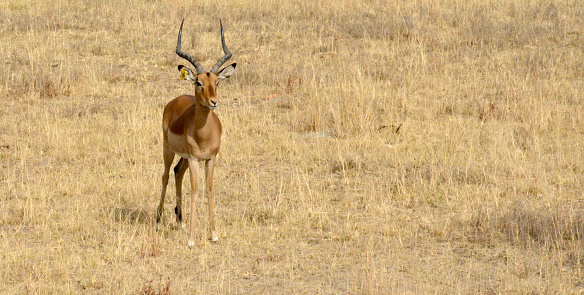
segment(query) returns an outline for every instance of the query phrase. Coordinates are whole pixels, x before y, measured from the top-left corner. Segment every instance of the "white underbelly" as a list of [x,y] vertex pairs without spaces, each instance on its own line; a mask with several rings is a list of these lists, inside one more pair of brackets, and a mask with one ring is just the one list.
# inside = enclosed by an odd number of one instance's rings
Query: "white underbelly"
[[188,154],[180,153],[174,153],[177,155],[181,157],[182,158],[188,159],[189,155]]

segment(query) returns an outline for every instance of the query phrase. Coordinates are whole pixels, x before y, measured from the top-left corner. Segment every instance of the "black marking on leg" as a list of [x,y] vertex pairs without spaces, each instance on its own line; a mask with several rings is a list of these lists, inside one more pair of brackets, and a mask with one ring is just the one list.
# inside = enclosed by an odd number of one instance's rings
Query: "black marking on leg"
[[174,171],[175,175],[179,173],[182,168],[183,163],[184,165],[184,160],[182,157],[174,168]]

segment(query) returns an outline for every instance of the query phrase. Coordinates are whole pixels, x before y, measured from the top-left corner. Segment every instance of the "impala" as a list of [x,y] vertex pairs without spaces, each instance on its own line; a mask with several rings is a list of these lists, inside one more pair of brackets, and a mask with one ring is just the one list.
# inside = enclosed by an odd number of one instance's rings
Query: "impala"
[[176,49],[176,54],[190,62],[195,68],[196,73],[182,65],[178,66],[181,79],[190,81],[195,86],[195,95],[182,95],[169,102],[164,109],[162,126],[163,132],[163,147],[164,171],[162,178],[162,188],[159,206],[157,210],[156,227],[158,227],[163,210],[164,201],[169,178],[169,171],[176,154],[181,157],[174,169],[175,177],[177,203],[175,208],[176,220],[180,228],[185,226],[182,221],[181,199],[182,195],[181,189],[183,177],[187,169],[190,168],[191,186],[191,211],[188,247],[194,246],[195,206],[198,195],[198,173],[200,160],[205,163],[206,192],[208,198],[211,239],[214,243],[219,240],[216,231],[213,204],[213,173],[217,154],[219,150],[222,130],[220,120],[213,111],[217,106],[217,87],[219,81],[231,77],[237,65],[234,63],[220,70],[219,69],[232,55],[226,47],[222,25],[220,21],[222,47],[225,55],[219,59],[209,72],[205,71],[201,64],[191,56],[181,51],[181,37],[184,18],[179,31]]

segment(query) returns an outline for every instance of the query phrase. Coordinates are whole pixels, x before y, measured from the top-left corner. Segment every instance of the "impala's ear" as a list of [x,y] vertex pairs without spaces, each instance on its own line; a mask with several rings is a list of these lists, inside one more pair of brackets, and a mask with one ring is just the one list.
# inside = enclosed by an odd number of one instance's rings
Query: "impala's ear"
[[236,63],[234,63],[226,67],[219,71],[219,72],[217,75],[218,79],[226,79],[230,77],[234,72],[236,65]]
[[182,65],[180,65],[179,64],[178,69],[180,72],[180,76],[181,80],[188,80],[194,83],[196,80],[195,76],[192,71],[188,68]]

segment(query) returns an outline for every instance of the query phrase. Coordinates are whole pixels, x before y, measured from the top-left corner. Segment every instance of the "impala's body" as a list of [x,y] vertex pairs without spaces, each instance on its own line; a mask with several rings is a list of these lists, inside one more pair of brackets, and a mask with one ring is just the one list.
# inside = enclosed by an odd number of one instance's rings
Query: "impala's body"
[[[182,95],[169,102],[165,108],[163,116],[163,140],[167,148],[183,158],[188,158],[191,154],[199,161],[209,159],[216,155],[220,147],[221,135],[221,124],[218,117],[213,111],[197,102],[196,96]],[[193,121],[191,118],[197,118]]]
[[181,23],[177,44],[176,53],[190,62],[195,66],[196,73],[181,65],[178,68],[181,73],[181,78],[192,82],[195,86],[195,95],[182,95],[169,102],[164,109],[163,118],[163,155],[165,168],[162,178],[162,189],[160,202],[157,212],[157,228],[163,210],[164,200],[169,177],[169,173],[175,154],[181,158],[174,169],[175,176],[177,204],[175,210],[177,221],[182,228],[182,179],[186,170],[190,167],[191,185],[191,212],[189,238],[188,246],[194,246],[194,225],[195,206],[198,195],[198,179],[199,161],[203,161],[205,165],[206,183],[206,191],[209,201],[209,211],[211,238],[215,243],[218,239],[215,229],[213,202],[213,174],[216,156],[220,147],[222,128],[218,117],[213,110],[218,106],[216,101],[218,81],[229,77],[234,71],[236,64],[230,65],[219,71],[219,67],[231,57],[231,53],[227,50],[221,25],[221,34],[223,49],[225,54],[210,71],[206,72],[200,64],[193,58],[180,50],[182,27]]

